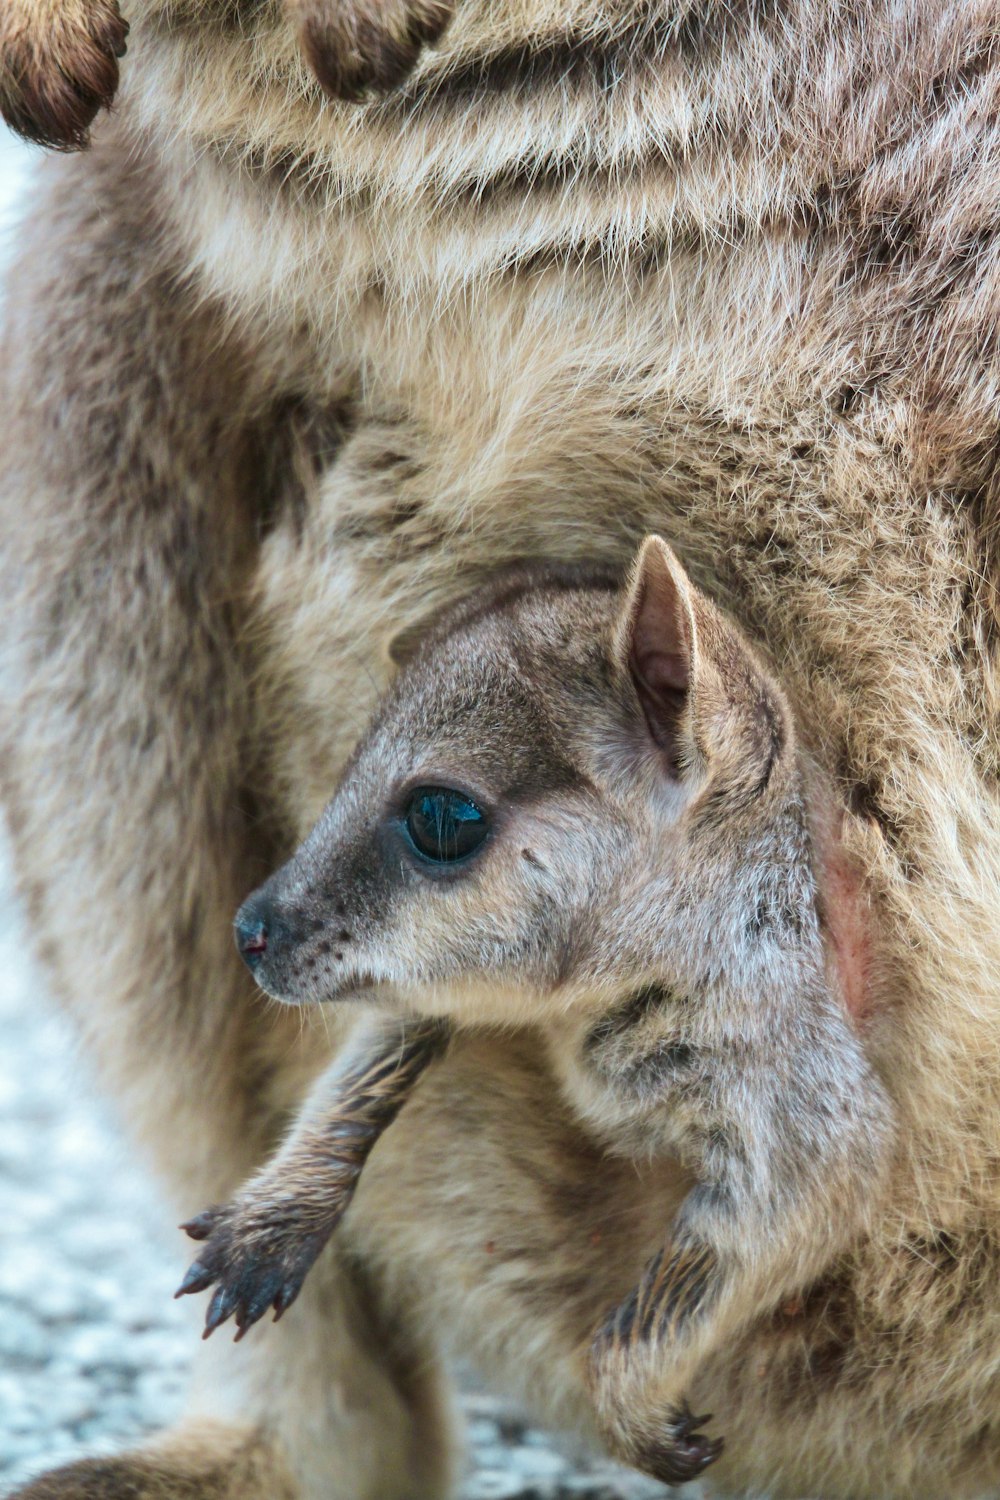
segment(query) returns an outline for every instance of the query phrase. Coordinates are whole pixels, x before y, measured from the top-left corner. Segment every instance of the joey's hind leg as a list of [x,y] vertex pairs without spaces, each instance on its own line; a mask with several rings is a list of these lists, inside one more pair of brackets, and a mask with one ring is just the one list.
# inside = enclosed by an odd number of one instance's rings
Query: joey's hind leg
[[206,1242],[185,1276],[177,1295],[196,1292],[217,1284],[206,1314],[205,1337],[232,1315],[238,1327],[237,1340],[273,1306],[276,1319],[294,1302],[312,1265],[346,1211],[370,1153],[407,1100],[425,1070],[446,1048],[450,1030],[438,1020],[411,1024],[379,1023],[352,1046],[346,1062],[339,1059],[319,1078],[286,1144],[229,1204],[205,1211],[183,1226],[192,1238]]
[[691,1481],[721,1454],[723,1439],[700,1431],[710,1417],[693,1415],[682,1393],[665,1402],[637,1399],[637,1388],[661,1384],[663,1369],[683,1364],[698,1331],[709,1331],[723,1289],[723,1274],[716,1254],[708,1245],[692,1243],[663,1249],[652,1258],[635,1290],[614,1308],[594,1338],[591,1354],[591,1378],[599,1422],[613,1451],[626,1462],[671,1485]]

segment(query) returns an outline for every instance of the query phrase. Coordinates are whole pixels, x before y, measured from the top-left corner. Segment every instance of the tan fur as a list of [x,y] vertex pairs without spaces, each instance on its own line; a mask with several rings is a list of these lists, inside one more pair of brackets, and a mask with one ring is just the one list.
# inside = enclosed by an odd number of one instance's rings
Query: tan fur
[[[400,92],[357,109],[323,100],[281,12],[264,7],[235,27],[225,4],[137,2],[116,117],[100,123],[90,157],[47,165],[8,290],[4,349],[3,776],[21,879],[51,976],[182,1209],[226,1196],[275,1139],[326,1045],[256,1002],[225,931],[238,902],[309,828],[391,668],[391,643],[510,560],[536,556],[624,563],[645,530],[667,533],[693,576],[771,651],[821,766],[842,790],[842,848],[863,870],[875,974],[870,1023],[901,1124],[902,1158],[876,1234],[778,1315],[765,1315],[699,1379],[729,1443],[719,1482],[791,1495],[971,1497],[998,1482],[996,1161],[1000,1155],[1000,837],[996,800],[998,139],[996,5],[923,0],[727,5],[676,0],[660,13],[538,0],[466,6]],[[200,1406],[276,1445],[301,1496],[440,1495],[452,1441],[431,1350],[459,1347],[546,1420],[589,1425],[581,1352],[595,1319],[633,1283],[682,1187],[672,1172],[620,1170],[588,1139],[530,1046],[458,1047],[371,1162],[342,1231],[343,1257],[321,1257],[300,1302],[268,1337],[208,1356]]]
[[58,1478],[42,1477],[19,1492],[28,1500],[65,1500],[68,1485],[85,1500],[134,1500],[137,1491],[148,1500],[189,1500],[193,1494],[208,1500],[240,1500],[249,1493],[270,1495],[271,1500],[292,1500],[294,1489],[273,1447],[254,1433],[242,1434],[204,1421],[187,1424],[172,1434],[168,1460],[160,1463],[155,1441],[124,1470],[116,1460],[84,1460],[61,1472]]

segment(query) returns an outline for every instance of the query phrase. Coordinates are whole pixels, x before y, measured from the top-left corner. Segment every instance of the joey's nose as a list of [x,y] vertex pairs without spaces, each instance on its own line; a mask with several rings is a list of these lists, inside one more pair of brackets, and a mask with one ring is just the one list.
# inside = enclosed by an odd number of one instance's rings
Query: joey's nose
[[264,903],[249,900],[239,909],[234,920],[235,941],[240,955],[251,970],[255,969],[267,953],[272,939],[273,915]]

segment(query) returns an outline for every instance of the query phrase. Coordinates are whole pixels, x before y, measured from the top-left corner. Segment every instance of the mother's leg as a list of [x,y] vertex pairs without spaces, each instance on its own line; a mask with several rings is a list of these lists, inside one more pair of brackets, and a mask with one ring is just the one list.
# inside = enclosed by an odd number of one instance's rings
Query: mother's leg
[[[109,135],[89,159],[45,167],[51,186],[24,238],[25,252],[8,282],[1,396],[4,438],[2,579],[4,660],[0,755],[18,876],[54,992],[72,1013],[134,1134],[154,1159],[180,1212],[228,1195],[272,1141],[325,1049],[299,1044],[300,1017],[264,1013],[232,948],[229,929],[235,906],[275,862],[293,831],[266,823],[256,810],[272,804],[254,715],[252,647],[244,639],[244,601],[274,490],[271,474],[293,470],[269,385],[259,349],[237,343],[225,320],[176,275],[157,217],[153,169]],[[330,1258],[294,1317],[254,1350],[213,1349],[185,1427],[131,1457],[75,1465],[28,1488],[33,1496],[156,1496],[161,1500],[406,1497],[440,1494],[449,1468],[449,1427],[433,1364],[403,1328],[386,1337],[368,1303]],[[178,1236],[178,1272],[187,1258]]]

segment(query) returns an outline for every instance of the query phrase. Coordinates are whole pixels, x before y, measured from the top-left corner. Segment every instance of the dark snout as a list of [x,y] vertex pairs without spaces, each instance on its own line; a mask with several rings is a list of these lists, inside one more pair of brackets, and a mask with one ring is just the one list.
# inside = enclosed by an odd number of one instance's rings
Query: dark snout
[[250,896],[237,913],[234,922],[234,933],[238,951],[260,987],[273,997],[293,1003],[316,998],[317,962],[324,946],[320,934],[321,923],[290,906],[269,889],[272,883],[268,883]]
[[302,924],[261,891],[251,896],[237,912],[234,922],[235,939],[239,953],[252,972],[256,973],[265,962],[275,963],[285,957],[303,939]]
[[237,950],[260,987],[272,997],[293,1005],[340,997],[343,993],[369,987],[374,980],[360,960],[360,948],[352,921],[339,903],[329,912],[325,902],[309,899],[308,891],[302,904],[292,904],[280,872],[251,895],[238,910],[233,923]]
[[381,959],[377,976],[373,971],[371,943],[385,899],[385,881],[377,879],[383,864],[381,845],[365,822],[349,841],[339,834],[336,798],[292,857],[248,896],[234,918],[234,935],[239,954],[261,988],[274,999],[297,1005],[347,997],[388,980]]

